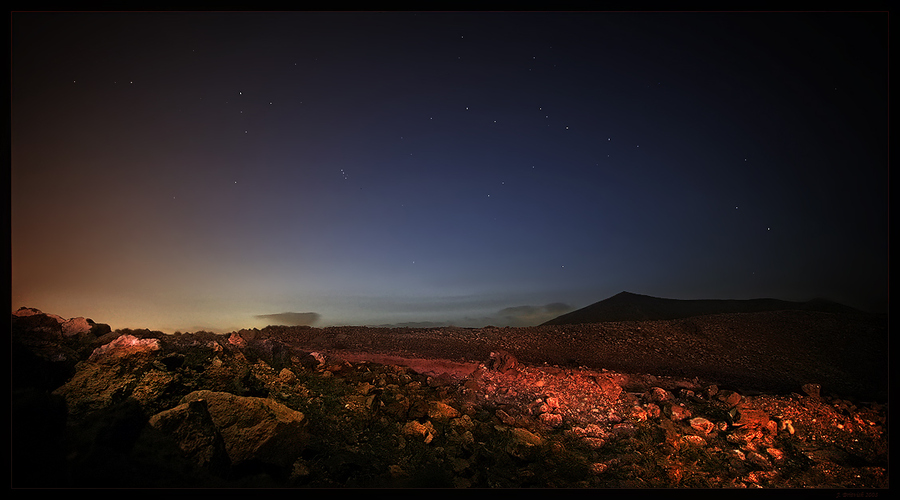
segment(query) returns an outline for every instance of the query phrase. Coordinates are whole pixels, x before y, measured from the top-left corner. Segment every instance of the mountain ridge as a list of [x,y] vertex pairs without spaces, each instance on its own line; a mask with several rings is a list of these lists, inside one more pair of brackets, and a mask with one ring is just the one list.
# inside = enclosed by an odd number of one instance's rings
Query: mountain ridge
[[663,298],[623,291],[616,295],[544,322],[539,326],[597,323],[619,321],[641,321],[670,320],[715,314],[760,312],[784,310],[796,310],[835,313],[861,313],[861,311],[845,305],[825,299],[819,298],[803,302],[789,301],[770,298],[744,299],[675,299]]

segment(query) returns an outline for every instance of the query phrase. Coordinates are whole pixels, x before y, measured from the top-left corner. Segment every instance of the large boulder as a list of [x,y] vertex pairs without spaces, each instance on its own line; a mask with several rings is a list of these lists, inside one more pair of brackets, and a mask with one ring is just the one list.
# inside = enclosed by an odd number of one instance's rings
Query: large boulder
[[149,425],[147,414],[136,400],[128,398],[120,402],[95,412],[76,424],[67,423],[65,477],[65,487],[84,488],[154,488],[215,487],[223,484],[210,470],[200,467],[186,458],[184,453],[170,435]]
[[140,339],[132,335],[126,334],[118,337],[111,342],[95,349],[89,357],[90,362],[114,363],[125,357],[137,355],[147,354],[160,349],[160,344],[159,340],[154,338]]
[[230,393],[203,390],[190,393],[181,400],[183,404],[201,401],[205,401],[212,420],[223,439],[228,456],[233,466],[262,466],[266,468],[273,466],[284,469],[291,467],[303,450],[308,439],[307,427],[308,421],[303,414],[271,399],[239,396]]
[[75,421],[79,421],[97,411],[123,402],[128,398],[140,381],[141,374],[128,369],[124,365],[102,364],[86,362],[78,363],[77,369],[73,375],[66,383],[55,389],[52,393],[64,398],[69,412],[69,418]]
[[194,400],[153,415],[149,420],[150,425],[170,436],[175,440],[187,459],[199,466],[218,472],[224,472],[230,464],[223,437],[219,432],[212,418],[206,400]]
[[53,393],[65,398],[72,419],[77,421],[88,417],[91,413],[120,403],[127,399],[132,399],[150,414],[172,406],[187,392],[182,386],[181,376],[176,372],[167,371],[161,362],[153,363],[153,358],[146,355],[159,349],[157,339],[137,339],[129,335],[124,335],[94,350],[89,360],[78,363],[72,376],[62,385],[55,389]]

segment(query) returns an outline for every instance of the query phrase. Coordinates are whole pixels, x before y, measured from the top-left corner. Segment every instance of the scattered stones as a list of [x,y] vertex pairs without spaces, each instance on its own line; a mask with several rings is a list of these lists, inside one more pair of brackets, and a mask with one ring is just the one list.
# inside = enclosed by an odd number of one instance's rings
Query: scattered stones
[[608,437],[608,432],[604,428],[596,424],[591,423],[584,427],[575,426],[572,430],[577,436],[584,437]]

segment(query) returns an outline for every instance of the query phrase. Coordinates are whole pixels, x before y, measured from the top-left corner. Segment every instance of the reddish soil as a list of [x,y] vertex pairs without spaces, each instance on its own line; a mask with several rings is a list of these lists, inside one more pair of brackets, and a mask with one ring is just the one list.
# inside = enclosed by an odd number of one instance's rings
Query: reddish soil
[[434,376],[446,375],[459,379],[468,377],[479,368],[480,363],[472,362],[457,362],[445,359],[427,358],[413,358],[374,353],[341,351],[336,351],[332,353],[337,357],[353,363],[366,362],[388,365],[395,365],[407,367],[414,371],[425,375]]
[[745,392],[791,393],[808,383],[821,384],[823,393],[867,401],[887,402],[889,371],[886,321],[880,318],[797,311],[776,312],[727,314],[666,321],[625,322],[520,328],[437,328],[425,329],[346,327],[312,328],[291,332],[292,342],[299,347],[349,356],[354,359],[403,365],[428,374],[446,373],[463,376],[489,360],[492,352],[507,351],[524,364],[537,367],[552,366],[682,378],[688,380],[699,379]]

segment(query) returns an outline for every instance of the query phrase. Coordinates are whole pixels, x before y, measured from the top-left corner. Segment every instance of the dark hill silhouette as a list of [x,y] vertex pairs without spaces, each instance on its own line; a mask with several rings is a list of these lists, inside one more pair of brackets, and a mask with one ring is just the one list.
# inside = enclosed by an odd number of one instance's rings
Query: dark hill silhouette
[[672,320],[704,315],[734,313],[747,313],[788,310],[796,310],[835,313],[855,313],[860,311],[850,307],[824,299],[815,299],[805,302],[796,302],[767,298],[738,300],[728,299],[711,299],[693,300],[669,299],[624,292],[548,321],[541,325],[556,325],[630,321]]

